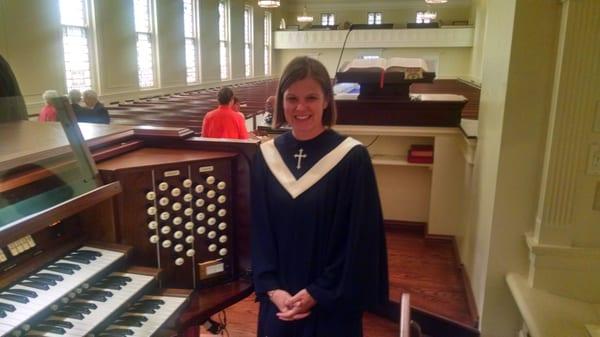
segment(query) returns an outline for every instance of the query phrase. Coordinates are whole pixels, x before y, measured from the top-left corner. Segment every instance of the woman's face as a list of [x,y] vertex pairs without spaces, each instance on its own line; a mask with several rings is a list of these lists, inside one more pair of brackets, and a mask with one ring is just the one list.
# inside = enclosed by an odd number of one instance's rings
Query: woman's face
[[328,105],[321,87],[318,82],[311,78],[306,78],[295,82],[284,91],[283,96],[283,105],[285,118],[288,124],[292,127],[292,131],[295,137],[300,140],[306,140],[311,139],[319,135],[324,129],[322,121],[323,111]]

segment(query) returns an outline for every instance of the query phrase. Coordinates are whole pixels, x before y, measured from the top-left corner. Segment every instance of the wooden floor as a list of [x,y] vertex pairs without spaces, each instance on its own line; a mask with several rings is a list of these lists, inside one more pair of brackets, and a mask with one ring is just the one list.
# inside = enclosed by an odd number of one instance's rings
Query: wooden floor
[[[403,290],[411,293],[411,302],[412,306],[422,310],[440,315],[463,324],[473,326],[475,318],[470,318],[465,291],[454,253],[451,241],[447,240],[429,240],[424,238],[422,234],[412,231],[387,229],[387,242],[389,263],[390,295],[391,299],[398,301]],[[255,337],[258,306],[254,301],[255,297],[251,296],[226,310],[227,320],[227,330],[230,337]],[[366,314],[363,321],[365,337],[397,337],[399,333],[397,324],[371,314]],[[202,336],[210,336],[204,332]]]
[[411,306],[444,317],[461,324],[473,327],[477,326],[477,317],[471,317],[468,302],[467,291],[464,284],[452,240],[425,239],[420,233],[388,229],[386,235],[387,239],[390,292],[390,298],[397,302],[403,292],[411,293]]

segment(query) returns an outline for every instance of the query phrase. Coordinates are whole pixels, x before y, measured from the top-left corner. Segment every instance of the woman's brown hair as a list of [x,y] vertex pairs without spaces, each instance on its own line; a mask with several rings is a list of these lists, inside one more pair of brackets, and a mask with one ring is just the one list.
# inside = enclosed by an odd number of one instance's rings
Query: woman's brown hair
[[283,105],[284,101],[283,94],[292,84],[303,79],[310,78],[318,82],[324,94],[324,98],[328,103],[323,112],[322,120],[323,126],[328,127],[335,125],[337,115],[335,105],[332,85],[329,75],[324,65],[317,60],[306,56],[301,56],[293,59],[285,68],[279,82],[276,97],[276,102],[273,123],[275,127],[280,127],[285,120]]

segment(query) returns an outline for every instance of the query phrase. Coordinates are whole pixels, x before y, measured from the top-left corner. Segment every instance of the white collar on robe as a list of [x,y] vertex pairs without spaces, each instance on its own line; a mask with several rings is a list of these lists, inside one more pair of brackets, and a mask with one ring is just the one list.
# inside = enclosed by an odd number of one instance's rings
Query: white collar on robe
[[268,167],[279,182],[288,192],[291,196],[294,199],[310,188],[336,166],[353,147],[361,144],[360,142],[348,136],[344,141],[322,158],[302,176],[298,179],[295,178],[284,161],[276,147],[273,140],[261,144],[261,150]]

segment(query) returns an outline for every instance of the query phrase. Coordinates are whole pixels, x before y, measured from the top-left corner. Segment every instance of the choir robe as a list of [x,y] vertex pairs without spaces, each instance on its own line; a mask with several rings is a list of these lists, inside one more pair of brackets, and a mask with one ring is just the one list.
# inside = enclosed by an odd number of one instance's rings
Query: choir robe
[[[252,252],[253,278],[257,299],[260,303],[258,337],[349,337],[362,336],[362,311],[388,302],[388,275],[383,220],[374,172],[367,149],[356,140],[342,136],[331,130],[327,130],[309,141],[297,141],[290,132],[262,145],[253,163],[252,180]],[[317,302],[306,319],[289,322],[280,320],[276,315],[278,309],[267,297],[268,290],[283,289],[293,295],[305,288]]]

